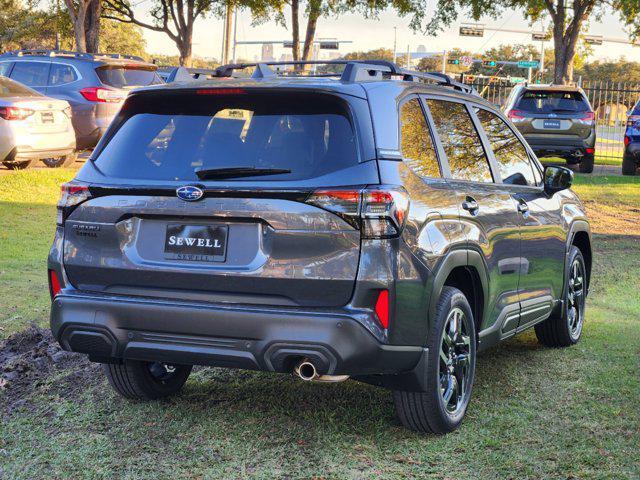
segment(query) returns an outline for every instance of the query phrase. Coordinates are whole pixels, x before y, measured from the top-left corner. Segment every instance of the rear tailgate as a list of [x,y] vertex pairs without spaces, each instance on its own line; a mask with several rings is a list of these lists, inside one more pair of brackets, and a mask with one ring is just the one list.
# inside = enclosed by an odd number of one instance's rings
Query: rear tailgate
[[[300,306],[341,306],[349,302],[356,279],[360,249],[360,231],[337,214],[303,202],[315,188],[378,183],[376,161],[361,161],[362,148],[355,134],[355,120],[343,100],[326,95],[304,94],[295,98],[257,97],[251,94],[241,99],[218,97],[198,97],[199,106],[191,112],[191,97],[181,100],[181,115],[160,112],[157,101],[147,111],[127,118],[94,162],[88,162],[80,177],[89,179],[109,177],[111,181],[121,181],[126,187],[91,185],[94,196],[74,209],[65,222],[64,266],[70,282],[78,289],[107,293],[220,302]],[[194,173],[195,169],[241,167],[250,163],[252,167],[290,169],[290,173],[245,178],[199,179]],[[201,188],[205,195],[199,201],[186,201],[175,195],[182,186]],[[128,112],[140,107],[134,100],[123,109]]]

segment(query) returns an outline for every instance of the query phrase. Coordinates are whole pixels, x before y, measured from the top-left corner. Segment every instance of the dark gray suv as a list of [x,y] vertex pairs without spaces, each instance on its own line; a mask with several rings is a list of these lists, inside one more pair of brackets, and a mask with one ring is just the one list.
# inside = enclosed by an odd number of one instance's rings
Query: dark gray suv
[[448,432],[460,425],[471,395],[477,353],[532,326],[545,346],[569,346],[581,336],[591,265],[590,231],[582,204],[569,189],[573,174],[563,167],[542,168],[520,135],[495,107],[446,77],[402,70],[389,62],[336,62],[345,69],[338,77],[279,77],[266,64],[257,65],[251,79],[229,78],[249,65],[221,67],[217,74],[226,81],[193,82],[141,89],[132,93],[93,154],[71,183],[64,185],[58,209],[58,225],[48,263],[52,299],[51,328],[64,349],[87,354],[92,361],[101,362],[112,386],[124,397],[152,400],[178,392],[195,364],[296,374],[305,381],[336,382],[351,378],[392,389],[398,416],[407,427],[424,432]]
[[28,86],[49,97],[68,101],[72,109],[72,121],[76,135],[76,148],[80,150],[93,148],[101,137],[120,108],[128,92],[135,87],[164,83],[157,74],[155,65],[144,62],[141,58],[117,54],[94,54],[49,50],[24,50],[10,52],[0,55],[0,74]]

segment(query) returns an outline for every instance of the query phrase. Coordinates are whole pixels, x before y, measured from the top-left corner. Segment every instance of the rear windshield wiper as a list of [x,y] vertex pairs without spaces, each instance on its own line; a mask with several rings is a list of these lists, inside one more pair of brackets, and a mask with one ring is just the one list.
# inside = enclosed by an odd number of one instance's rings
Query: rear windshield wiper
[[226,168],[198,169],[195,172],[200,180],[222,179],[235,178],[284,174],[291,173],[291,170],[287,169],[267,168],[243,167],[230,167]]

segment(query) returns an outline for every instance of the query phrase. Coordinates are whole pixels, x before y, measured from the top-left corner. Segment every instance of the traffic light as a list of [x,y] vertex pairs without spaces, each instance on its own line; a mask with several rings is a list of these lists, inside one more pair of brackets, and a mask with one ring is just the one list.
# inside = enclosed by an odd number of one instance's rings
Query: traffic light
[[459,29],[459,35],[462,36],[479,37],[483,37],[484,33],[484,25],[478,25],[468,24],[466,25],[462,24]]
[[453,65],[458,65],[460,64],[460,60],[458,59],[448,59],[447,62],[448,64]]
[[483,60],[482,62],[482,66],[490,68],[496,68],[497,64],[497,62],[492,60]]

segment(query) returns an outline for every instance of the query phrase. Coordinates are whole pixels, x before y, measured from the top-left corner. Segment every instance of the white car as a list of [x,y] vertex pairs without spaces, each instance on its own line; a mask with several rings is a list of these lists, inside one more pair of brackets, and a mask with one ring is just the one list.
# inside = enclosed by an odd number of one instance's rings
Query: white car
[[9,169],[23,169],[40,159],[49,167],[68,166],[76,160],[75,150],[76,143],[74,130],[71,121],[71,108],[67,101],[49,98],[13,80],[0,76],[0,162]]

